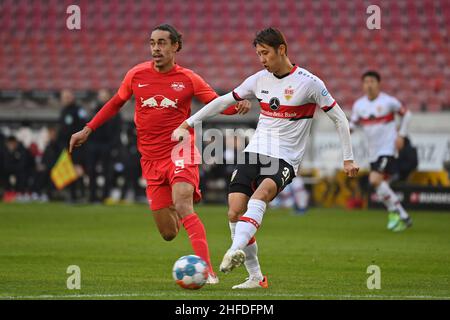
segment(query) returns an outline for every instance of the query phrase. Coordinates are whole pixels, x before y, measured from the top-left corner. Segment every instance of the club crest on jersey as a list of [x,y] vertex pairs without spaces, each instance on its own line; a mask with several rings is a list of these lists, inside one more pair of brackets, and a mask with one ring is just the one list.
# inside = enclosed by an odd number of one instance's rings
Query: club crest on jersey
[[177,105],[178,99],[174,99],[176,100],[174,101],[162,95],[155,95],[155,96],[148,98],[144,100],[142,97],[140,98],[141,102],[141,107],[148,107],[158,109],[158,110],[172,107],[173,108],[177,108]]
[[376,107],[376,110],[378,114],[379,114],[383,112],[383,107],[380,105]]
[[274,111],[279,109],[280,104],[280,100],[276,97],[272,97],[269,102],[269,106],[271,110],[275,110]]
[[284,90],[284,96],[287,101],[289,101],[292,97],[294,94],[294,88],[293,90],[292,86],[290,86]]
[[183,82],[174,82],[171,84],[171,88],[176,91],[181,91],[186,88],[185,87],[185,86]]

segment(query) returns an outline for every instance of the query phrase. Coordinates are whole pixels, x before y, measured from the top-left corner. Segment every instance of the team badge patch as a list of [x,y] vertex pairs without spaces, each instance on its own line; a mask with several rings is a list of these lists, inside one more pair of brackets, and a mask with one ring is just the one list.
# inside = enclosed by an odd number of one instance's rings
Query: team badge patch
[[171,84],[171,88],[176,91],[182,91],[185,87],[184,83],[182,82],[174,82]]
[[287,101],[289,101],[292,97],[294,94],[294,88],[293,90],[292,86],[290,86],[284,90],[284,96]]
[[376,110],[378,114],[381,114],[383,110],[383,107],[380,105],[376,107]]

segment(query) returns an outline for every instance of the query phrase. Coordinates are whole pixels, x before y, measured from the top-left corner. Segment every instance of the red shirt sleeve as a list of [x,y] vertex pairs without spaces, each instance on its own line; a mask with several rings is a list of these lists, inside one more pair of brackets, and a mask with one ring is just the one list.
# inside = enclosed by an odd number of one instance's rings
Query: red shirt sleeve
[[91,121],[86,124],[86,125],[93,130],[95,130],[117,114],[121,108],[125,103],[133,94],[132,87],[132,79],[136,71],[136,67],[128,71],[119,88],[117,92],[100,110],[93,118]]
[[93,130],[95,130],[118,113],[121,107],[125,104],[126,100],[121,99],[117,93],[107,102],[93,118],[91,121],[86,124],[86,125]]
[[133,93],[132,88],[132,79],[135,73],[135,72],[134,68],[129,71],[128,71],[119,88],[117,94],[121,99],[126,101],[131,97]]
[[[195,73],[194,72],[190,72],[185,74],[191,79],[194,89],[194,96],[205,104],[206,104],[218,97],[218,94],[207,84],[205,80]],[[236,114],[237,112],[235,105],[233,105],[221,112],[221,114],[230,115]]]

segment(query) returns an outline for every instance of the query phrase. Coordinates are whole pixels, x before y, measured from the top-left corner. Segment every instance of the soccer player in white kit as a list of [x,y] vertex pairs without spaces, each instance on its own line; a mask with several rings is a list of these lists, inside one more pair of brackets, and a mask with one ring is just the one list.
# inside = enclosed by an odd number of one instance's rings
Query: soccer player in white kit
[[267,205],[293,178],[297,174],[309,134],[316,106],[320,107],[335,123],[343,148],[344,169],[348,176],[353,177],[357,175],[359,168],[354,162],[348,121],[344,113],[329,93],[321,80],[310,72],[291,63],[287,55],[287,44],[282,32],[273,28],[267,28],[257,33],[253,44],[264,69],[249,77],[233,91],[214,100],[184,122],[173,134],[173,139],[182,140],[186,135],[186,129],[193,126],[197,121],[201,121],[218,114],[222,110],[240,100],[256,97],[260,101],[261,112],[256,131],[245,150],[246,163],[238,163],[231,177],[228,200],[229,204],[228,216],[233,243],[226,253],[220,266],[221,271],[227,273],[244,263],[249,273],[249,278],[244,283],[234,286],[233,289],[264,288],[268,286],[267,277],[262,275],[257,255],[257,246],[254,236],[261,224]]
[[[411,116],[411,112],[406,109],[396,98],[380,91],[380,82],[381,78],[378,72],[374,71],[367,71],[362,77],[364,96],[360,98],[354,103],[352,113],[350,125],[351,130],[355,129],[358,125],[362,128],[368,140],[369,148],[369,157],[371,169],[369,176],[369,182],[375,189],[379,199],[383,202],[389,212],[387,228],[395,232],[403,231],[412,225],[412,220],[401,204],[397,196],[393,191],[386,180],[391,175],[397,171],[396,154],[403,146]],[[396,125],[395,118],[396,114],[400,116],[401,120],[398,130]]]

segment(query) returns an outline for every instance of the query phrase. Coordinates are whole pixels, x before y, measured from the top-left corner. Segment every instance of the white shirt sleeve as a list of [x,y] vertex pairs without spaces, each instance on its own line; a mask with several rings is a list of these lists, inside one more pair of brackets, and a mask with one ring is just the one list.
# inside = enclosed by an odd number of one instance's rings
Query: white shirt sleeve
[[323,81],[316,76],[310,83],[308,92],[310,99],[317,104],[320,108],[326,112],[332,108],[333,108],[336,103],[334,99],[328,91]]
[[397,98],[390,96],[389,100],[389,104],[392,111],[398,113],[400,113],[402,109],[402,105],[401,103]]
[[202,121],[214,116],[220,113],[230,106],[234,104],[235,100],[232,93],[229,93],[222,96],[218,97],[210,102],[189,118],[186,121],[189,126],[193,127],[196,122]]
[[349,123],[350,129],[351,131],[355,130],[359,123],[359,115],[357,111],[356,104],[357,103],[355,103],[352,108],[352,112],[350,120],[350,125]]
[[326,113],[335,124],[341,142],[343,153],[343,160],[354,160],[352,149],[351,139],[348,121],[345,114],[339,106],[338,104],[334,104],[336,105],[328,111]]
[[260,73],[257,73],[249,77],[241,84],[236,88],[233,90],[232,94],[236,101],[240,101],[241,100],[254,98],[256,97],[256,93],[257,81],[259,77]]
[[216,115],[223,111],[237,101],[256,97],[256,91],[257,81],[261,73],[259,72],[249,77],[240,85],[236,89],[229,93],[225,95],[219,97],[215,99],[206,105],[196,113],[192,116],[186,120],[187,124],[192,128],[196,122],[202,121],[206,119]]
[[404,137],[406,137],[408,133],[408,129],[410,121],[412,116],[411,112],[404,107],[399,100],[394,97],[390,96],[390,106],[392,111],[400,115],[401,119],[398,131],[399,136]]

